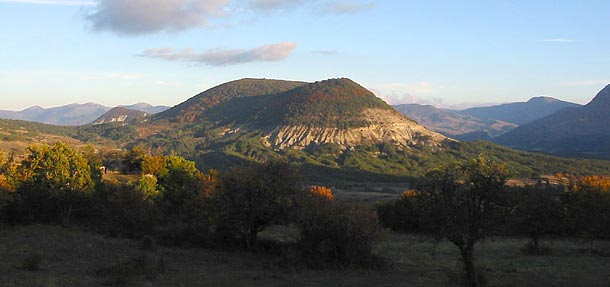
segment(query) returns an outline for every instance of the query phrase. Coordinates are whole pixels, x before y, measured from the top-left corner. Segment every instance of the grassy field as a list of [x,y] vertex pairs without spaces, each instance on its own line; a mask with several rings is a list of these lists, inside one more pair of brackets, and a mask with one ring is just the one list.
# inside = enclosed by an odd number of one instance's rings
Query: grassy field
[[[290,268],[278,263],[278,258],[258,254],[196,249],[160,248],[156,251],[143,251],[139,241],[106,237],[74,229],[42,225],[33,225],[0,231],[0,286],[105,286],[112,285],[135,286],[455,286],[460,266],[455,248],[448,243],[434,244],[417,236],[400,234],[385,231],[375,251],[393,264],[388,270],[314,270]],[[518,238],[491,238],[478,247],[480,265],[484,270],[489,286],[610,286],[610,242],[596,242],[592,245],[599,252],[591,252],[591,245],[569,240],[556,240],[551,244],[552,254],[545,256],[528,256],[519,252],[526,240]],[[37,271],[26,271],[33,264],[27,261],[37,257],[41,259]],[[143,261],[144,270],[134,269],[131,263]],[[107,272],[118,269],[124,272]]]

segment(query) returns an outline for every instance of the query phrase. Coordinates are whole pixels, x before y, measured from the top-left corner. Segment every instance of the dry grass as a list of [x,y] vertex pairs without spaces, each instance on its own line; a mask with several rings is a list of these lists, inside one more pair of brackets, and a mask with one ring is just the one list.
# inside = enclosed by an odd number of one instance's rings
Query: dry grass
[[[163,257],[165,272],[156,276],[133,276],[126,286],[446,286],[450,285],[447,279],[459,270],[458,255],[454,247],[448,243],[434,244],[429,241],[423,241],[417,236],[386,232],[376,251],[390,260],[394,266],[389,270],[383,271],[351,270],[295,270],[277,265],[278,259],[258,254],[216,251],[201,249],[158,248],[157,255]],[[108,283],[108,278],[96,274],[101,268],[116,266],[142,256],[144,251],[140,249],[141,242],[105,237],[72,229],[40,225],[33,225],[0,232],[0,286],[103,286]],[[489,240],[480,245],[478,252],[481,265],[485,268],[489,286],[594,286],[607,287],[610,282],[610,258],[582,251],[590,245],[568,240],[557,240],[551,246],[554,252],[549,256],[525,256],[519,251],[526,239],[498,238]],[[34,253],[45,254],[38,272],[30,272],[19,268],[23,260]],[[597,248],[610,248],[610,242],[596,242]],[[282,232],[276,228],[272,232]]]

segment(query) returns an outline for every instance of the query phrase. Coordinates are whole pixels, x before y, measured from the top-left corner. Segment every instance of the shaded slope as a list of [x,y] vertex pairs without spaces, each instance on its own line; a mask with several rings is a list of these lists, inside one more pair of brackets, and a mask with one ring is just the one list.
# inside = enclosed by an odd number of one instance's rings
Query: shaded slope
[[565,108],[569,108],[580,107],[580,105],[573,103],[563,101],[548,97],[534,97],[526,102],[519,102],[511,103],[488,107],[479,107],[458,111],[458,113],[465,115],[470,115],[485,121],[496,120],[521,125],[544,117]]
[[520,127],[496,139],[500,144],[519,149],[537,151],[556,154],[588,156],[610,158],[610,85],[599,92],[591,102],[580,108],[565,109],[543,118]]
[[394,108],[406,116],[413,119],[428,128],[448,136],[462,140],[490,139],[506,132],[516,127],[517,125],[496,120],[483,120],[471,115],[465,115],[455,111],[439,109],[430,105],[409,104],[395,105]]

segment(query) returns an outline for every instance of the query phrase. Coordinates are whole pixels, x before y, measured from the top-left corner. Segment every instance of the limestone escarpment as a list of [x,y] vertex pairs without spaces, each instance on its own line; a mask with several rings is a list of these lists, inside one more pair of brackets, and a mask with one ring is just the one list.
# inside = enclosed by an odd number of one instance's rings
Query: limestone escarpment
[[362,127],[344,128],[297,125],[288,125],[278,126],[266,134],[265,139],[269,145],[277,149],[283,149],[288,147],[303,148],[311,144],[333,143],[345,148],[353,146],[382,143],[386,142],[405,147],[409,147],[419,145],[438,146],[444,141],[449,139],[440,134],[430,131],[413,121],[392,110],[382,109],[367,109],[363,111],[362,118],[369,124]]

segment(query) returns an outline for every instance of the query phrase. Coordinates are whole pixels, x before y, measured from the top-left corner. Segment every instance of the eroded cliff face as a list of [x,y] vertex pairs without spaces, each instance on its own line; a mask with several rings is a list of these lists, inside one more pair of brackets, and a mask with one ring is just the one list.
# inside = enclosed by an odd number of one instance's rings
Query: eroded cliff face
[[369,123],[367,126],[354,128],[314,127],[302,125],[297,126],[291,125],[286,125],[275,128],[266,134],[265,138],[266,144],[277,149],[283,149],[288,147],[303,148],[311,144],[332,143],[336,144],[344,148],[360,145],[388,142],[403,147],[409,147],[418,145],[435,146],[439,146],[448,139],[444,136],[438,133],[428,130],[394,110],[380,109],[368,109],[363,111],[363,119]]

